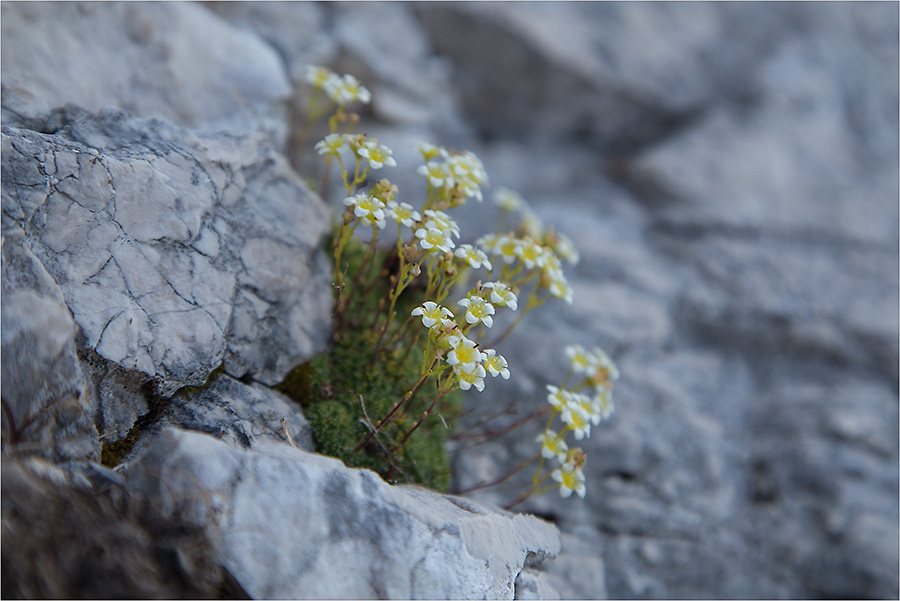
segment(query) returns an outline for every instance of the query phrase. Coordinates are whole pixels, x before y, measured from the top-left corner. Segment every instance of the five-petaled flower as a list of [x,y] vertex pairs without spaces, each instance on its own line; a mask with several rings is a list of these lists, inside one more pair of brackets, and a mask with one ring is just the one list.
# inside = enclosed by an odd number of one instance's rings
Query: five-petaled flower
[[452,345],[452,349],[448,354],[446,358],[447,363],[453,367],[455,371],[461,371],[467,373],[472,372],[476,367],[480,367],[481,362],[485,359],[486,355],[478,349],[475,342],[463,336]]
[[429,210],[424,211],[426,219],[426,224],[432,225],[438,228],[448,236],[452,235],[458,238],[460,237],[460,231],[457,223],[444,212],[437,210]]
[[517,310],[517,296],[507,285],[501,282],[490,282],[483,284],[483,288],[491,289],[490,299],[493,304],[507,307],[514,311]]
[[384,212],[385,204],[378,199],[362,191],[354,196],[346,197],[343,202],[347,207],[353,207],[354,215],[362,219],[371,226],[376,226],[382,230],[386,225]]
[[555,458],[560,462],[564,462],[568,448],[563,437],[558,435],[555,431],[548,429],[537,437],[536,442],[541,443],[541,453],[543,457],[548,459]]
[[448,309],[439,305],[432,301],[425,301],[422,305],[413,309],[410,316],[422,316],[422,322],[425,327],[431,328],[443,320],[449,318],[453,318],[452,312]]
[[485,356],[483,364],[489,373],[494,377],[499,375],[508,380],[510,376],[507,360],[501,355],[496,354],[496,349],[486,349],[484,352]]
[[550,404],[558,410],[562,410],[567,407],[571,398],[571,393],[565,389],[561,389],[553,385],[547,385],[546,388],[549,393],[547,399]]
[[590,416],[578,405],[569,402],[562,410],[561,415],[561,419],[563,423],[567,424],[568,428],[572,430],[576,440],[582,440],[585,436],[590,437],[591,423]]
[[492,269],[490,261],[485,253],[469,244],[461,244],[455,251],[455,256],[464,260],[475,269],[483,266],[488,270]]
[[428,181],[430,185],[436,188],[441,188],[445,183],[452,186],[452,175],[445,163],[434,161],[429,161],[418,168],[417,172],[425,177]]
[[344,148],[345,142],[344,137],[336,133],[329,134],[316,144],[315,148],[320,155],[332,155],[337,156]]
[[551,475],[552,479],[560,483],[560,493],[563,498],[568,498],[574,491],[579,497],[584,498],[586,493],[585,483],[584,485],[585,478],[582,470],[567,463],[554,470]]
[[342,107],[348,105],[357,100],[364,104],[368,104],[371,99],[371,94],[353,75],[347,74],[342,77],[328,78],[324,83],[324,88],[334,102]]
[[372,139],[367,139],[356,153],[365,158],[372,169],[379,169],[384,166],[396,166],[396,162],[392,155],[392,151],[386,146]]
[[455,373],[460,389],[465,391],[470,389],[474,385],[476,389],[480,392],[484,390],[484,378],[486,374],[484,368],[479,364],[473,371],[469,372],[459,371]]
[[470,296],[458,301],[458,304],[466,308],[466,313],[465,317],[468,324],[475,324],[481,322],[488,328],[492,327],[493,321],[492,315],[495,313],[495,307],[480,296]]
[[421,227],[415,231],[415,235],[419,240],[419,244],[423,250],[430,251],[438,249],[444,252],[451,252],[455,245],[450,236],[445,234],[442,230],[429,224],[429,227]]
[[398,203],[393,200],[388,200],[386,210],[386,215],[398,223],[412,228],[413,223],[421,220],[421,216],[418,211],[414,210],[412,206],[405,202]]

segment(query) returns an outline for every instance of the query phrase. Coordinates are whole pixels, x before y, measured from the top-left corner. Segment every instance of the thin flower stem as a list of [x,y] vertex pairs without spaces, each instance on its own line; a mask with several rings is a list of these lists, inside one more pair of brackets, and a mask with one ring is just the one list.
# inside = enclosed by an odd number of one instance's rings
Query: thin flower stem
[[355,296],[360,296],[357,291],[360,287],[363,275],[369,262],[374,254],[377,244],[377,229],[373,227],[372,239],[371,240],[365,256],[358,270],[349,294],[344,299],[344,306],[342,310],[345,311],[349,309],[351,299]]
[[469,434],[456,437],[455,440],[476,440],[477,445],[479,440],[493,438],[499,438],[529,422],[541,417],[554,408],[548,405],[532,412],[525,416],[502,428],[487,431],[477,434]]
[[540,457],[540,453],[538,453],[530,459],[523,462],[505,474],[491,482],[485,483],[483,482],[468,488],[454,492],[454,494],[460,495],[498,485],[506,481],[532,463]]
[[430,405],[417,421],[393,450],[394,451],[402,447],[416,429],[422,424],[436,404],[442,397],[450,391],[450,389],[443,389],[445,390],[440,390]]
[[531,496],[538,495],[558,487],[559,486],[550,486],[539,489],[537,487],[551,477],[548,475],[530,489],[524,492],[512,502],[504,506],[504,509],[509,510],[521,503]]
[[539,299],[531,295],[525,307],[515,321],[510,324],[499,337],[493,340],[488,346],[490,348],[494,348],[507,338],[511,333],[522,321],[531,310],[542,305],[547,300],[547,296]]
[[387,423],[398,409],[405,403],[412,402],[421,387],[430,375],[432,370],[437,363],[439,359],[435,358],[427,372],[422,375],[422,376],[412,389],[399,401],[394,406],[390,412],[375,425],[375,429],[370,432],[366,437],[355,446],[351,452],[351,456],[357,452],[361,448]]

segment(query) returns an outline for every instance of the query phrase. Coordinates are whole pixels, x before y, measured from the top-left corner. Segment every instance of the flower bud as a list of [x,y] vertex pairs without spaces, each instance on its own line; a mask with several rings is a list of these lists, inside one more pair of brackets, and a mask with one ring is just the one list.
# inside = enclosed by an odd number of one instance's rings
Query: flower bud
[[421,274],[421,270],[418,264],[413,264],[409,272],[412,277],[417,277]]
[[348,224],[355,220],[355,215],[353,211],[346,209],[342,214],[342,220],[344,224]]
[[403,257],[406,262],[412,262],[418,257],[419,253],[419,248],[414,244],[407,244],[402,248]]
[[458,271],[456,267],[453,263],[450,263],[444,272],[445,276],[449,278],[453,278],[457,275]]
[[575,469],[581,469],[585,466],[587,453],[581,449],[576,447],[568,451],[565,463],[572,466]]

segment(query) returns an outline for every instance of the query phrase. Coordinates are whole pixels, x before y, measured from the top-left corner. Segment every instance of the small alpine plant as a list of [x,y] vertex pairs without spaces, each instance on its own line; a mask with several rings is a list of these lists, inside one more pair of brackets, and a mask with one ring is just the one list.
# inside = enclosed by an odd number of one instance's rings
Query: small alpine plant
[[[322,363],[330,377],[317,379],[307,373],[303,381],[315,399],[305,399],[313,410],[316,401],[344,394],[359,406],[361,418],[348,421],[360,434],[355,440],[338,445],[334,453],[350,465],[373,466],[389,479],[418,481],[413,448],[423,446],[423,439],[450,428],[453,416],[451,398],[460,391],[484,391],[491,379],[515,377],[507,361],[497,348],[529,312],[553,298],[572,304],[573,292],[564,273],[564,264],[576,265],[580,257],[570,239],[543,224],[519,193],[500,187],[493,198],[513,227],[465,243],[452,211],[470,201],[483,202],[489,178],[480,159],[471,151],[453,151],[424,141],[418,146],[423,160],[416,170],[423,178],[422,196],[402,198],[396,185],[380,174],[397,167],[392,150],[373,137],[350,131],[360,118],[349,110],[356,103],[370,103],[371,94],[353,75],[339,75],[322,66],[308,66],[305,79],[312,88],[304,129],[327,116],[328,132],[313,148],[325,161],[319,193],[326,197],[330,170],[336,166],[340,173],[342,213],[330,241],[333,254],[333,347],[354,348],[356,362],[344,377],[338,377],[334,354]],[[566,348],[572,375],[582,378],[574,387],[547,386],[549,405],[538,412],[550,416],[537,441],[540,451],[525,465],[538,464],[531,486],[510,507],[530,496],[557,488],[563,497],[586,494],[583,470],[587,456],[582,449],[569,446],[568,440],[581,441],[612,411],[612,382],[619,376],[614,364],[603,351],[574,345]],[[410,377],[391,379],[399,388],[390,402],[379,404],[371,392],[373,374],[407,373]],[[319,430],[328,430],[343,415],[335,411],[323,416]],[[501,321],[508,326],[485,342],[502,313],[517,313]],[[368,453],[380,456],[379,462],[369,463],[358,458]]]

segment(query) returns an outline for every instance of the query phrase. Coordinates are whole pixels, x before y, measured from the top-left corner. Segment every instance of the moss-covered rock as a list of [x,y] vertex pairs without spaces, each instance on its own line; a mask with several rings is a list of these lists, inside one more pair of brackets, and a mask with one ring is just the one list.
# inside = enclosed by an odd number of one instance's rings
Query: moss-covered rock
[[398,299],[395,318],[378,348],[380,328],[372,325],[378,314],[381,325],[387,308],[379,302],[388,295],[392,259],[391,251],[378,251],[366,263],[366,269],[355,290],[353,286],[366,250],[363,245],[351,240],[343,254],[348,266],[345,293],[349,302],[341,328],[328,350],[294,369],[277,388],[301,404],[311,425],[317,451],[343,460],[348,466],[370,468],[390,482],[416,482],[444,492],[450,484],[450,469],[445,447],[450,429],[461,410],[461,395],[458,391],[445,395],[437,402],[429,415],[402,445],[398,445],[436,398],[438,391],[434,381],[427,381],[407,404],[366,443],[356,448],[372,430],[416,384],[420,378],[425,347],[422,341],[411,342],[414,329],[390,348],[383,344],[405,321],[412,307],[420,302],[413,286]]

